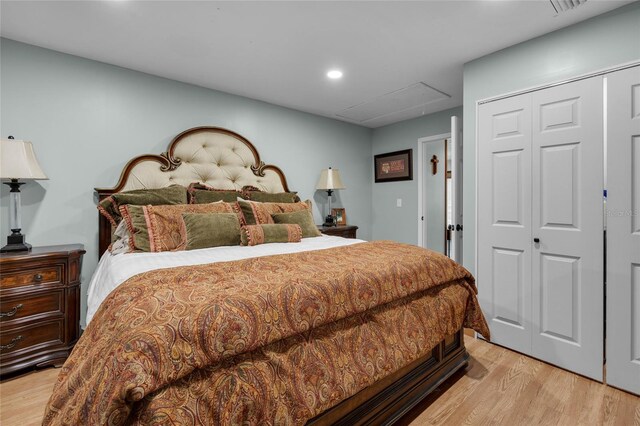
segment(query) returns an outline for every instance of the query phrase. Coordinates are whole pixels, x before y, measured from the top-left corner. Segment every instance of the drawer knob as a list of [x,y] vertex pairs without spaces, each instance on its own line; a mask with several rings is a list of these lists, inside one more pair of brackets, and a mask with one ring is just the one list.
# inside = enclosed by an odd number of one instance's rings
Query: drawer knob
[[23,304],[19,304],[15,306],[9,311],[7,312],[0,312],[0,317],[11,317],[17,313],[17,311],[23,307]]
[[42,275],[38,273],[39,274],[34,275],[34,280],[37,282],[41,282],[43,280],[43,276]]
[[16,336],[18,337],[13,338],[9,344],[5,345],[0,345],[0,351],[13,348],[17,343],[23,339],[23,336],[21,335]]

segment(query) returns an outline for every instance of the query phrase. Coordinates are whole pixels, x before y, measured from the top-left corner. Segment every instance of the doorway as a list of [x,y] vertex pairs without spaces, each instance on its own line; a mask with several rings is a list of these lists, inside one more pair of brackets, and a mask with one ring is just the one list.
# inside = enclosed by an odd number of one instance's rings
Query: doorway
[[461,149],[457,117],[452,117],[452,132],[418,139],[418,168],[419,172],[418,189],[418,228],[419,232],[418,239],[420,246],[446,255],[456,261],[461,263],[462,245],[462,214],[461,203],[462,185]]

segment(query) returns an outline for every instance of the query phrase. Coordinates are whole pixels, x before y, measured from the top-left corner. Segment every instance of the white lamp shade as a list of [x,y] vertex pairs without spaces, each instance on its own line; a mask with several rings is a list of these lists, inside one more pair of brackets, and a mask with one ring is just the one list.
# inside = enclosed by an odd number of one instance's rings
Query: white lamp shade
[[5,179],[34,179],[43,180],[48,178],[42,170],[36,158],[32,143],[27,141],[7,139],[2,139],[0,142],[0,178]]
[[327,190],[346,189],[341,179],[340,174],[338,169],[329,168],[321,171],[321,175],[316,187],[317,190]]

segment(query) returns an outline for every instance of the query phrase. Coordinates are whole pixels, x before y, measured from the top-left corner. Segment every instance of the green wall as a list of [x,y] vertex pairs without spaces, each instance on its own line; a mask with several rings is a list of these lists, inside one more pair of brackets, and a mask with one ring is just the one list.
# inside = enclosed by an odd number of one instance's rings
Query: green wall
[[[388,239],[413,244],[418,244],[418,180],[421,174],[417,168],[417,147],[418,139],[426,137],[450,132],[450,116],[462,117],[462,107],[447,110],[375,129],[372,136],[373,155],[382,153],[413,148],[413,180],[396,182],[372,183],[372,239]],[[402,207],[397,207],[396,200],[402,198]],[[373,169],[373,162],[371,158],[371,166]]]
[[[287,176],[290,188],[297,191],[303,199],[314,199],[314,216],[320,224],[326,207],[326,193],[316,192],[315,187],[321,169],[331,166],[340,170],[347,189],[338,192],[333,205],[346,208],[349,221],[359,226],[358,236],[368,240],[371,235],[371,130],[365,128],[240,97],[141,73],[0,38],[0,135],[4,138],[10,135],[32,141],[40,163],[50,180],[30,182],[23,187],[23,230],[32,245],[83,243],[86,249],[82,277],[82,310],[84,323],[86,289],[97,262],[97,228],[98,216],[93,188],[114,186],[127,160],[139,154],[163,152],[172,138],[183,130],[196,126],[211,125],[227,128],[242,134],[255,145],[265,162],[279,165]],[[8,232],[8,188],[2,184],[0,203],[0,237],[4,246]]]
[[464,247],[463,264],[474,273],[475,267],[475,215],[476,201],[475,187],[476,181],[476,101],[514,91],[568,79],[579,75],[604,69],[620,64],[640,60],[640,3],[636,2],[603,15],[508,48],[467,63],[464,68],[464,118],[463,122],[464,166]]

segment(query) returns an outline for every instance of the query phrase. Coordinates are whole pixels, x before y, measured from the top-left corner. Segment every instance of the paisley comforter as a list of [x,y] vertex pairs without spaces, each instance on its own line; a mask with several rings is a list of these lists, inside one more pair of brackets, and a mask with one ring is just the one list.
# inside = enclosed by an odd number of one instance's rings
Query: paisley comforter
[[43,425],[82,424],[301,424],[427,353],[438,342],[464,325],[488,337],[488,329],[477,302],[473,277],[461,266],[439,254],[413,246],[386,241],[377,241],[332,249],[254,258],[230,262],[156,270],[132,277],[107,297],[62,368],[45,413]]

